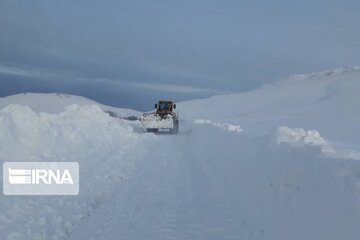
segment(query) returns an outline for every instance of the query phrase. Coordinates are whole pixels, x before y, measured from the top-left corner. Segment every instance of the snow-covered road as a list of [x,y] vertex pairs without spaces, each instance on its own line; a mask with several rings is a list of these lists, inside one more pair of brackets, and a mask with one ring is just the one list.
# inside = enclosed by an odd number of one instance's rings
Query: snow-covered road
[[341,238],[354,239],[360,235],[360,231],[356,226],[360,222],[359,207],[356,197],[356,185],[344,187],[346,180],[333,174],[346,169],[346,163],[322,158],[318,148],[306,147],[300,150],[287,146],[271,146],[267,137],[255,139],[235,132],[229,132],[211,126],[193,125],[191,133],[176,136],[164,135],[153,135],[139,147],[148,151],[139,159],[138,166],[125,182],[117,187],[113,194],[101,203],[98,209],[90,214],[71,235],[70,240],[85,239],[273,239],[337,239]]
[[147,144],[148,154],[141,162],[140,166],[123,185],[106,201],[72,234],[70,239],[221,239],[237,239],[241,237],[261,234],[261,229],[252,229],[245,220],[246,212],[242,210],[242,214],[238,215],[234,203],[230,192],[226,188],[228,184],[220,179],[214,164],[207,165],[209,156],[206,154],[209,150],[202,146],[194,143],[193,135],[198,133],[191,133],[177,136],[157,135]]

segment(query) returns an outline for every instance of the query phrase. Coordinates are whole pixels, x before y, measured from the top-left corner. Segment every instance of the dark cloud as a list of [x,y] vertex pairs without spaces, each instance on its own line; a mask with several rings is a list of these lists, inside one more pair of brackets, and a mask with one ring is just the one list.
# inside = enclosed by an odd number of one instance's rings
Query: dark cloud
[[0,73],[0,97],[26,92],[52,93],[54,92],[71,94],[84,96],[104,104],[113,106],[136,109],[142,111],[146,111],[150,110],[155,102],[159,99],[172,99],[175,101],[183,101],[189,99],[206,97],[215,93],[207,90],[187,88],[183,89],[177,89],[170,85],[169,86],[163,85],[155,86],[138,83],[134,85],[131,83],[105,80],[101,79],[97,80],[86,79],[74,80],[66,80],[54,78],[50,81],[49,79],[42,79],[35,76],[30,77],[22,75]]
[[[360,4],[353,0],[317,0],[305,2],[293,1],[225,1],[205,0],[183,1],[148,1],[142,0],[110,1],[48,1],[44,0],[30,1],[0,0],[0,65],[44,73],[48,77],[9,75],[1,77],[2,94],[20,91],[64,91],[88,96],[116,106],[120,102],[132,105],[144,105],[147,98],[137,99],[146,93],[149,99],[162,94],[175,95],[180,99],[209,96],[211,92],[183,93],[185,92],[156,91],[156,88],[139,89],[130,83],[167,84],[190,86],[198,88],[215,89],[226,91],[245,91],[294,73],[312,72],[337,66],[360,64],[360,34],[356,29],[358,28]],[[112,87],[111,81],[121,81],[121,89]],[[99,79],[111,79],[100,83]],[[3,89],[13,89],[7,92]]]

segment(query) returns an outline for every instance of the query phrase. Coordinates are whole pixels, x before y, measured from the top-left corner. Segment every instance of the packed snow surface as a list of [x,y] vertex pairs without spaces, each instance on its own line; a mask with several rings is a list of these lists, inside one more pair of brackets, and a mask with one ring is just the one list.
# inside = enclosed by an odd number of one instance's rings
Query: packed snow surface
[[[247,93],[216,96],[206,99],[179,103],[180,119],[180,133],[176,135],[144,133],[140,121],[127,121],[120,117],[142,115],[134,110],[111,108],[81,97],[58,94],[21,94],[0,99],[0,161],[78,161],[80,168],[80,194],[76,196],[0,196],[0,239],[18,240],[29,239],[190,239],[263,239],[269,240],[290,239],[348,239],[360,239],[360,161],[358,131],[359,113],[360,69],[352,67],[305,75],[297,75]],[[119,117],[111,117],[108,111],[116,113]]]

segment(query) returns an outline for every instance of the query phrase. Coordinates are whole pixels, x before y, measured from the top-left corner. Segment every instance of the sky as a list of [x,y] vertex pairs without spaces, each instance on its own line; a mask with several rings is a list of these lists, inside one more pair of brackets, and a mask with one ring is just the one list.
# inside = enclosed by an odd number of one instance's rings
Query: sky
[[0,97],[23,92],[60,92],[85,96],[105,104],[121,107],[128,107],[140,110],[148,110],[158,98],[168,98],[177,101],[210,96],[216,94],[247,91],[294,74],[314,72],[342,66],[360,65],[360,2],[355,0],[314,0],[310,1],[250,0],[237,1],[203,0],[161,0],[157,1],[145,0],[98,1],[90,0],[40,0],[24,1],[0,0]]

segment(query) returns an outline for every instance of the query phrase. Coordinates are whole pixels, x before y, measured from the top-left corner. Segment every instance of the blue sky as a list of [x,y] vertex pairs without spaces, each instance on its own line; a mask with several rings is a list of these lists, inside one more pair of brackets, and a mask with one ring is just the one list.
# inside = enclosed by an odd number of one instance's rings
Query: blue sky
[[135,108],[142,110],[150,108],[157,98],[172,98],[179,100],[195,98],[224,93],[245,91],[288,76],[292,74],[312,72],[340,66],[360,65],[360,33],[358,25],[360,21],[360,3],[354,0],[274,1],[222,1],[204,0],[182,1],[147,1],[143,0],[121,1],[66,0],[60,1],[41,0],[27,1],[0,0],[0,95],[4,96],[24,91],[43,92],[64,92],[86,96],[110,105]]

